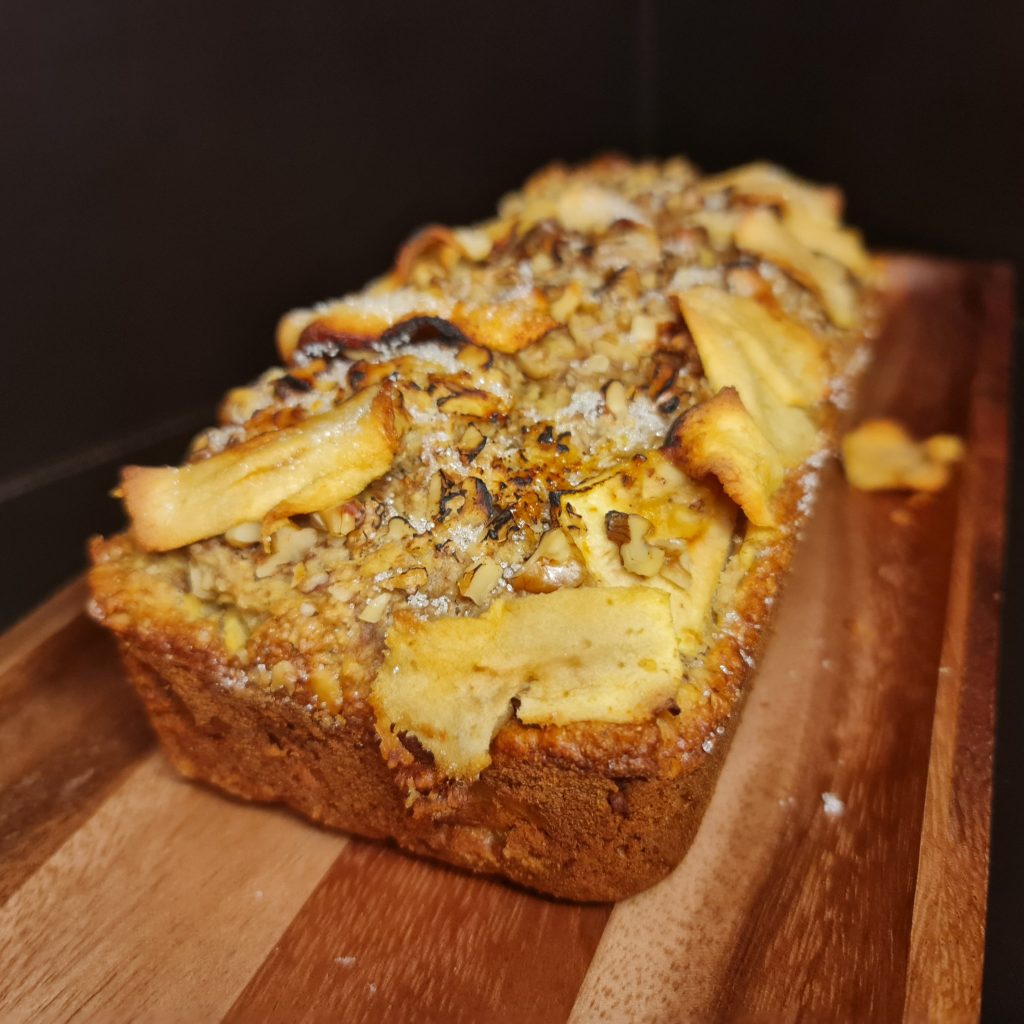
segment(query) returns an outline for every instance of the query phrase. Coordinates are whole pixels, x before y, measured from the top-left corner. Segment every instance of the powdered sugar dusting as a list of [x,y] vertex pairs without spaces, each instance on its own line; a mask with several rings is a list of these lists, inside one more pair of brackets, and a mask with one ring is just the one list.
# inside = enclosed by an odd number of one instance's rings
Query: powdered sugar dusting
[[831,457],[829,449],[821,449],[813,454],[805,463],[805,470],[800,481],[801,495],[797,503],[797,509],[800,515],[805,518],[810,516],[817,498],[820,483],[821,471]]
[[318,303],[311,308],[316,317],[334,313],[341,307],[369,316],[375,316],[393,323],[414,313],[444,315],[449,309],[451,302],[442,300],[430,294],[409,289],[375,293],[353,293],[343,297]]
[[604,407],[604,400],[600,391],[594,390],[579,390],[573,396],[569,404],[559,411],[557,415],[557,423],[559,427],[564,426],[568,421],[581,418],[592,424],[596,423]]
[[668,287],[668,291],[683,291],[703,285],[722,287],[724,282],[724,273],[720,267],[705,268],[700,266],[686,266],[676,271]]
[[653,401],[644,395],[631,400],[628,405],[627,422],[627,440],[633,448],[647,446],[656,441],[660,442],[667,429],[665,418],[657,409]]
[[407,343],[391,346],[377,344],[373,347],[387,358],[411,357],[440,369],[449,374],[456,374],[465,368],[458,361],[455,349],[451,346],[435,342],[423,342],[412,345]]
[[347,360],[341,359],[336,359],[331,361],[319,375],[319,380],[326,381],[336,384],[340,388],[347,388],[348,381],[348,377],[351,364]]
[[455,525],[445,532],[447,539],[452,542],[457,549],[463,552],[478,544],[483,530],[481,526],[467,525]]
[[845,410],[850,407],[853,395],[852,385],[862,374],[871,361],[873,353],[870,346],[864,345],[855,350],[848,361],[843,373],[830,382],[831,400],[837,409]]
[[218,452],[223,450],[231,444],[243,441],[247,434],[243,425],[229,425],[221,427],[211,428],[205,431],[203,435],[206,439],[207,449],[212,452]]

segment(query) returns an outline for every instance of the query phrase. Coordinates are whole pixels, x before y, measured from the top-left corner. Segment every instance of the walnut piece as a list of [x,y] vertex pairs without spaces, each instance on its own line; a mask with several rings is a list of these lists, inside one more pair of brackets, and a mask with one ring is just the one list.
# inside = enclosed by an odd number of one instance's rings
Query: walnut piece
[[584,580],[585,569],[578,549],[562,528],[554,528],[544,534],[537,547],[524,564],[522,569],[509,581],[514,590],[530,593],[548,593],[563,588],[579,587]]
[[643,517],[635,514],[628,517],[629,540],[620,546],[620,557],[625,570],[643,577],[653,577],[659,573],[665,560],[665,552],[661,549],[645,543],[645,539],[652,529],[651,523]]
[[500,565],[492,559],[484,558],[464,575],[458,584],[459,592],[478,606],[482,607],[486,605],[492,592],[502,577],[502,570]]

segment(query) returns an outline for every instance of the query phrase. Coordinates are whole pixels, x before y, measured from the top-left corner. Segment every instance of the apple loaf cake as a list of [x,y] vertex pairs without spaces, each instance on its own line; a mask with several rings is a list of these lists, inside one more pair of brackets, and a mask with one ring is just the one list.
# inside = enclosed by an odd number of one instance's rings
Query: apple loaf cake
[[180,467],[126,467],[119,488],[130,524],[125,533],[91,542],[91,614],[114,633],[130,678],[172,763],[183,773],[246,799],[282,802],[317,821],[577,901],[617,899],[650,885],[681,860],[709,797],[822,461],[834,447],[835,419],[873,329],[877,271],[856,232],[842,225],[842,195],[762,162],[706,177],[683,159],[638,163],[607,156],[580,167],[550,166],[502,201],[494,218],[467,228],[425,227],[401,247],[392,270],[357,293],[285,315],[276,331],[280,365],[224,397],[217,425],[199,434]]

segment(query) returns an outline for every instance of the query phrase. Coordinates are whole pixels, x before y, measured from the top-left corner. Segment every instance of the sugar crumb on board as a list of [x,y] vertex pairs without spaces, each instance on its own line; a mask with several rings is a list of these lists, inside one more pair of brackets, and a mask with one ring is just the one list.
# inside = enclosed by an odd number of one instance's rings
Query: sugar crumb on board
[[836,794],[832,792],[822,792],[821,797],[824,812],[831,817],[839,817],[844,814],[846,807],[844,801]]

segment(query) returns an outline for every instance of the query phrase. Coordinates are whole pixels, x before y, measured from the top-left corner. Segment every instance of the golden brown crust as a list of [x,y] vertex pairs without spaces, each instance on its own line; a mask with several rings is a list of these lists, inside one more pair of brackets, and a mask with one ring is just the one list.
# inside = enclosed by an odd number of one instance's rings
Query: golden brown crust
[[512,753],[497,753],[489,770],[471,785],[436,794],[408,806],[377,750],[371,720],[357,713],[348,717],[343,728],[325,729],[295,703],[279,701],[259,691],[228,691],[199,659],[121,644],[126,673],[140,696],[166,753],[182,775],[206,782],[243,799],[280,802],[319,823],[372,838],[389,838],[408,851],[441,859],[475,872],[501,875],[525,886],[574,901],[616,900],[653,884],[675,866],[687,848],[710,796],[724,752],[724,742],[700,772],[676,778],[629,776],[614,778],[552,760],[535,762]]

